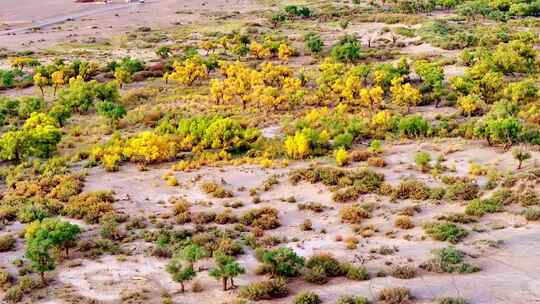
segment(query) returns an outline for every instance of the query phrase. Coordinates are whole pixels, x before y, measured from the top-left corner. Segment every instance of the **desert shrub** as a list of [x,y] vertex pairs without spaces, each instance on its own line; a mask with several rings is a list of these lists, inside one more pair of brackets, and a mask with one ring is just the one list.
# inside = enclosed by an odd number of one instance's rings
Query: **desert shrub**
[[461,298],[445,297],[443,298],[438,299],[437,304],[467,304],[467,302],[463,299]]
[[468,215],[478,216],[480,217],[487,213],[494,213],[503,211],[504,207],[501,203],[495,200],[489,199],[479,200],[481,199],[474,199],[466,206],[465,213]]
[[463,252],[458,250],[453,247],[445,247],[447,248],[437,249],[432,251],[435,257],[421,264],[420,267],[421,268],[431,272],[442,273],[469,273],[476,272],[481,269],[468,263],[464,262],[465,256]]
[[299,210],[309,210],[318,213],[320,213],[324,211],[326,207],[322,204],[317,202],[308,202],[306,203],[299,203],[297,206]]
[[312,292],[302,292],[297,295],[293,300],[293,304],[318,304],[322,303],[321,299],[319,297],[316,293]]
[[369,304],[369,302],[367,298],[361,296],[343,295],[337,299],[337,300],[336,304]]
[[530,221],[536,221],[540,220],[540,209],[538,208],[526,208],[522,213],[525,218]]
[[399,216],[395,218],[394,224],[395,226],[402,229],[409,229],[414,228],[414,225],[412,221],[410,216]]
[[285,247],[273,249],[271,250],[267,250],[262,253],[261,260],[263,264],[268,271],[273,277],[278,276],[291,277],[298,276],[302,267],[303,267],[305,262],[303,258],[297,255],[292,249]]
[[430,167],[431,157],[431,156],[429,153],[425,152],[420,152],[416,154],[415,153],[414,160],[415,162],[418,167],[423,171],[424,171]]
[[347,165],[350,161],[350,157],[347,151],[342,147],[337,150],[335,155],[336,163],[339,167]]
[[422,182],[417,180],[411,179],[402,180],[398,186],[394,188],[394,192],[392,194],[392,198],[397,199],[408,199],[423,200],[428,199],[430,195],[430,191],[429,187]]
[[84,220],[89,223],[97,223],[101,217],[108,213],[113,212],[112,204],[114,201],[113,193],[110,191],[96,191],[94,192],[85,192],[71,198],[62,211],[65,215]]
[[443,215],[437,217],[437,220],[445,221],[453,223],[467,224],[476,222],[478,221],[476,217],[468,215],[464,213],[451,213]]
[[201,187],[205,193],[210,194],[215,198],[229,198],[234,196],[232,192],[232,191],[226,189],[214,181],[206,181],[202,183]]
[[414,138],[423,136],[427,136],[431,131],[431,126],[422,116],[418,115],[414,115],[412,116],[408,116],[401,119],[398,124],[398,130],[400,135],[405,136],[410,138]]
[[424,231],[435,240],[442,241],[447,241],[451,243],[458,243],[469,234],[466,230],[452,223],[436,222],[432,223],[425,223],[423,226]]
[[173,197],[168,201],[173,205],[172,210],[173,208],[173,214],[176,215],[182,214],[190,211],[190,203],[186,200],[182,198]]
[[391,288],[389,287],[381,290],[378,295],[378,299],[384,303],[387,304],[400,304],[407,303],[412,297],[410,293],[409,289],[402,287],[395,287]]
[[354,205],[342,207],[339,212],[340,220],[344,223],[357,224],[361,223],[363,219],[369,218],[370,216],[369,212],[364,209],[364,208],[357,204],[354,204]]
[[269,207],[265,207],[258,209],[252,209],[243,214],[240,219],[240,223],[249,226],[257,227],[265,230],[274,229],[280,226],[279,218],[279,214],[277,209]]
[[506,188],[502,188],[497,190],[491,195],[490,199],[498,203],[503,205],[507,205],[511,203],[512,202],[513,194],[512,190]]
[[308,32],[304,37],[304,38],[306,49],[308,49],[311,54],[318,54],[322,52],[324,45],[324,43],[319,34],[314,32]]
[[348,263],[346,263],[342,265],[342,270],[345,274],[346,277],[351,280],[360,281],[368,280],[369,279],[369,275],[367,269],[363,266],[356,266],[352,264]]
[[373,153],[368,150],[364,149],[357,149],[359,150],[354,150],[350,153],[351,159],[355,162],[366,161],[371,157],[373,156]]
[[479,187],[477,183],[473,180],[465,178],[458,178],[451,183],[448,187],[444,198],[452,200],[471,200],[477,198],[479,194]]
[[369,165],[376,167],[384,167],[388,164],[386,162],[383,158],[377,157],[370,157],[367,161]]
[[531,189],[528,189],[517,195],[517,200],[522,206],[526,207],[536,205],[540,205],[540,199],[535,191]]
[[352,62],[360,59],[362,55],[361,51],[361,44],[357,37],[347,35],[342,37],[341,37],[339,41],[332,47],[331,53],[331,57],[336,60],[339,61]]
[[303,279],[308,282],[316,284],[322,284],[320,285],[327,283],[329,280],[328,276],[326,273],[324,268],[320,266],[315,266],[311,268],[309,268],[305,271],[303,275]]
[[5,234],[1,236],[0,237],[0,252],[4,252],[12,250],[14,248],[16,241],[14,237],[10,234]]
[[415,269],[412,267],[408,265],[398,265],[393,267],[390,273],[391,276],[396,278],[403,279],[410,279],[415,277],[417,273]]
[[291,183],[296,184],[301,181],[307,181],[311,183],[316,183],[321,182],[325,185],[330,186],[336,186],[343,187],[352,186],[365,193],[376,191],[384,180],[384,175],[367,169],[353,170],[347,170],[328,167],[309,167],[309,168],[293,170],[289,176]]
[[306,264],[306,268],[311,269],[316,267],[320,267],[324,270],[326,275],[333,277],[339,276],[343,274],[343,270],[338,260],[334,258],[331,254],[325,253],[320,253],[312,256],[307,260]]
[[238,222],[238,219],[236,215],[234,215],[231,209],[227,209],[223,211],[217,214],[216,213],[215,221],[216,223],[221,224],[227,224],[234,223]]
[[206,224],[210,223],[214,221],[216,217],[216,213],[211,211],[205,212],[207,211],[202,211],[200,212],[192,213],[191,216],[191,221],[195,224]]
[[305,219],[300,225],[300,229],[303,231],[308,231],[313,229],[313,225],[311,220],[309,219]]
[[255,301],[264,300],[268,300],[276,298],[281,298],[287,296],[288,292],[287,283],[286,279],[282,278],[276,278],[265,281],[252,283],[240,287],[239,292],[239,296],[246,299]]

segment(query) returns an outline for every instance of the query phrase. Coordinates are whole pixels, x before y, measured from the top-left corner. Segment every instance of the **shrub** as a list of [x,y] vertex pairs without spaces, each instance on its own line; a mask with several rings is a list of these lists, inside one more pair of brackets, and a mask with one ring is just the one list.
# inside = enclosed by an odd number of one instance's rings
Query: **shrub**
[[407,199],[424,200],[429,198],[430,194],[430,190],[427,185],[420,181],[412,179],[408,179],[400,182],[400,183],[394,190],[392,194],[392,198],[397,199]]
[[266,281],[258,282],[251,283],[247,285],[240,287],[239,292],[239,296],[246,299],[255,301],[262,300],[268,300],[276,298],[281,298],[287,296],[288,292],[287,283],[286,279],[282,278],[277,278]]
[[14,237],[10,234],[6,234],[1,236],[0,237],[0,252],[4,252],[12,250],[14,248],[16,241]]
[[322,302],[317,294],[313,292],[303,292],[294,297],[293,304],[318,304],[322,303]]
[[477,198],[479,194],[479,187],[475,181],[465,178],[459,178],[454,181],[450,185],[447,190],[444,198],[452,200],[471,200]]
[[350,160],[350,158],[346,150],[342,147],[337,150],[335,155],[336,163],[339,167],[344,166],[348,164]]
[[446,223],[437,222],[433,223],[427,223],[423,225],[423,230],[435,240],[442,241],[447,241],[451,243],[457,243],[467,236],[468,232],[464,229],[452,223]]
[[344,223],[357,224],[361,223],[363,219],[369,218],[370,216],[369,212],[367,211],[359,205],[355,204],[350,206],[342,207],[339,212],[340,220]]
[[466,214],[480,217],[487,213],[494,213],[503,211],[504,207],[501,203],[495,200],[491,199],[485,199],[483,200],[477,199],[470,201],[465,210]]
[[294,277],[299,275],[301,269],[304,265],[304,259],[296,254],[292,249],[284,247],[266,251],[262,255],[261,259],[266,268],[271,275],[275,277],[276,276]]
[[526,207],[536,205],[540,205],[540,199],[534,190],[528,189],[520,193],[517,197],[517,199],[522,206]]
[[217,183],[213,181],[204,181],[201,186],[204,192],[213,196],[211,197],[218,198],[229,198],[234,196],[232,192],[232,191],[226,189]]
[[431,130],[431,126],[429,124],[422,116],[418,115],[414,115],[412,116],[408,116],[401,119],[398,124],[398,128],[400,135],[405,136],[411,138],[423,136],[427,136]]
[[416,154],[415,153],[414,160],[415,162],[418,167],[423,171],[424,171],[430,167],[431,156],[429,153],[425,152],[420,152]]
[[414,228],[414,225],[412,221],[410,216],[397,216],[395,220],[394,225],[399,228],[404,229],[409,229]]
[[415,277],[417,272],[416,271],[413,267],[406,265],[400,266],[402,265],[394,266],[390,273],[391,276],[396,278],[403,279],[410,279]]
[[323,267],[319,266],[315,266],[306,270],[303,275],[304,280],[308,282],[317,284],[321,284],[321,285],[326,283],[330,280],[329,279]]
[[378,299],[384,303],[387,304],[401,304],[406,303],[412,298],[409,289],[402,287],[396,287],[392,288],[385,288],[380,291],[378,295]]
[[85,192],[71,198],[63,209],[63,213],[68,216],[84,220],[89,223],[98,223],[101,217],[108,213],[113,212],[112,204],[114,201],[113,193],[110,191],[97,191],[93,192]]
[[461,298],[445,297],[443,298],[438,299],[437,304],[467,304],[467,302],[463,299]]
[[435,257],[421,264],[420,267],[421,268],[431,272],[442,273],[469,273],[476,272],[481,269],[465,262],[464,261],[465,256],[463,252],[458,250],[453,247],[445,247],[447,248],[437,249],[432,251]]
[[361,296],[343,295],[339,297],[336,303],[337,304],[369,304],[369,302],[367,298]]
[[324,46],[324,42],[323,41],[318,33],[310,32],[304,36],[304,38],[305,44],[307,49],[308,49],[311,54],[318,54],[322,52]]
[[250,210],[243,214],[239,222],[245,225],[251,226],[266,230],[274,229],[280,226],[279,218],[277,209],[269,207],[262,207],[264,208]]
[[366,268],[363,266],[356,266],[352,264],[343,264],[342,267],[346,277],[351,280],[360,281],[368,280],[369,279],[369,275]]
[[300,229],[303,231],[308,231],[313,229],[312,222],[310,219],[305,219],[300,226]]
[[343,274],[343,270],[338,260],[334,258],[331,254],[325,253],[320,253],[312,256],[307,260],[306,264],[306,268],[311,269],[318,267],[322,268],[327,276],[334,277],[339,276]]
[[522,213],[527,220],[530,221],[536,221],[540,220],[540,209],[536,208],[526,208]]
[[337,44],[332,47],[331,53],[331,57],[337,61],[341,61],[352,62],[360,59],[362,54],[361,53],[361,44],[356,37],[349,36],[345,36],[340,39]]

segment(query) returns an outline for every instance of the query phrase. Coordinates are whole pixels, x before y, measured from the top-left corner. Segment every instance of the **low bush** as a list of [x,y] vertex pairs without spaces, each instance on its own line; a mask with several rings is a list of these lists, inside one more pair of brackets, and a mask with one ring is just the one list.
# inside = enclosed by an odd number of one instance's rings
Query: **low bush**
[[540,209],[538,208],[528,208],[524,210],[523,209],[522,215],[529,221],[539,221],[540,219]]
[[457,243],[459,242],[468,235],[468,232],[464,229],[452,223],[436,222],[431,223],[427,223],[423,225],[424,231],[435,240],[442,241],[447,241],[451,243]]
[[390,273],[391,276],[396,278],[403,279],[410,279],[415,277],[417,273],[416,269],[408,265],[398,265],[393,267]]
[[63,213],[68,216],[79,219],[83,219],[88,223],[98,223],[102,216],[113,211],[112,203],[114,202],[113,192],[109,191],[96,191],[94,192],[85,192],[71,198],[63,209]]
[[343,270],[341,266],[339,261],[330,254],[326,253],[320,253],[312,256],[307,260],[306,264],[306,268],[311,269],[318,267],[323,268],[327,276],[334,277],[339,276],[343,274]]
[[401,304],[408,303],[412,297],[409,289],[402,287],[395,287],[391,288],[385,288],[380,291],[377,298],[385,304]]
[[355,204],[350,206],[342,207],[339,212],[340,219],[342,223],[359,224],[365,219],[370,217],[370,213],[364,209],[364,208],[357,204]]
[[16,241],[14,237],[10,234],[7,234],[0,236],[0,252],[5,252],[14,249]]
[[394,224],[395,226],[402,229],[410,229],[414,228],[414,225],[412,221],[410,216],[399,216],[395,218]]
[[440,273],[471,273],[476,272],[481,269],[468,263],[464,262],[465,256],[463,252],[458,250],[453,247],[447,247],[445,248],[433,250],[433,253],[435,257],[421,264],[420,267],[421,268],[431,272]]
[[287,283],[286,279],[282,278],[277,278],[269,280],[260,282],[256,282],[240,287],[239,292],[239,296],[246,299],[255,301],[264,300],[268,300],[277,298],[281,298],[287,296],[289,292],[287,287]]
[[461,298],[445,297],[443,298],[438,299],[437,304],[467,304],[467,302],[463,299]]
[[346,277],[351,280],[360,281],[368,280],[369,279],[369,275],[367,269],[363,266],[356,266],[352,264],[348,263],[342,265],[342,271],[344,271]]
[[342,295],[337,299],[336,304],[369,304],[369,302],[367,298],[360,296],[346,295]]
[[308,282],[321,285],[326,283],[329,281],[329,277],[326,273],[324,268],[320,266],[316,266],[309,268],[307,268],[303,275],[303,279],[307,282]]
[[240,219],[240,223],[249,226],[255,227],[266,230],[274,229],[280,226],[278,210],[274,208],[268,207],[264,207],[259,209],[252,209],[243,214]]
[[430,191],[429,187],[422,182],[417,180],[412,179],[408,179],[400,182],[400,183],[394,190],[392,194],[392,198],[397,199],[406,199],[423,200],[428,199],[430,195]]
[[494,213],[503,211],[504,209],[503,205],[499,202],[495,200],[491,199],[486,199],[482,200],[478,199],[474,199],[468,204],[464,212],[468,215],[476,216],[480,217],[487,213]]
[[320,298],[316,293],[312,292],[302,292],[295,296],[295,297],[293,301],[293,304],[318,304],[322,303],[321,299]]

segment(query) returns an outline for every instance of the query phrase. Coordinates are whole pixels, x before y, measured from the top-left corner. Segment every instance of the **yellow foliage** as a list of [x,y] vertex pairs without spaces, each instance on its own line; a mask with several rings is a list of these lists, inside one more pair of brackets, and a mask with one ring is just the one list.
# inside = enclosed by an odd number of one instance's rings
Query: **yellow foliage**
[[419,90],[411,86],[409,83],[403,84],[403,78],[399,77],[392,80],[390,90],[392,94],[392,99],[393,103],[399,106],[403,106],[407,107],[407,112],[409,112],[411,106],[414,106],[420,102],[421,98],[421,94]]
[[289,45],[285,43],[281,43],[278,48],[278,58],[282,60],[287,61],[291,55],[292,56],[294,53],[294,49],[289,46]]
[[271,49],[267,47],[266,47],[259,43],[255,41],[252,41],[250,45],[250,51],[252,55],[259,59],[266,59],[271,57],[272,56]]
[[294,159],[303,159],[310,155],[310,147],[308,138],[300,132],[296,132],[295,136],[288,136],[285,142],[285,149],[288,156]]
[[348,152],[342,147],[340,147],[336,152],[335,156],[336,160],[336,164],[339,166],[343,166],[349,163],[350,159]]
[[202,79],[208,78],[208,69],[206,65],[202,61],[199,57],[195,57],[187,59],[183,62],[176,61],[173,63],[174,71],[169,75],[169,79],[176,81],[182,84],[190,85],[197,80]]
[[159,135],[149,131],[144,131],[131,138],[127,141],[123,151],[124,156],[131,161],[147,163],[170,160],[172,158],[176,156],[177,150],[177,146],[174,140],[168,135]]

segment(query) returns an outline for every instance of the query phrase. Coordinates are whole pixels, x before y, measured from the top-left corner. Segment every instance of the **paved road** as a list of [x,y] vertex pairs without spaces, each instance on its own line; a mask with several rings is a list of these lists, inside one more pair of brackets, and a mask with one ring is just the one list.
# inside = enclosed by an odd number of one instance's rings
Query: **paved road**
[[108,4],[103,4],[98,7],[90,9],[85,9],[78,12],[71,13],[63,15],[60,15],[43,19],[37,21],[33,21],[31,26],[28,26],[1,31],[0,30],[0,35],[6,35],[19,33],[31,30],[35,28],[41,28],[52,25],[64,22],[70,20],[96,15],[118,10],[126,9],[132,7],[137,6],[143,4],[135,3],[112,3]]

